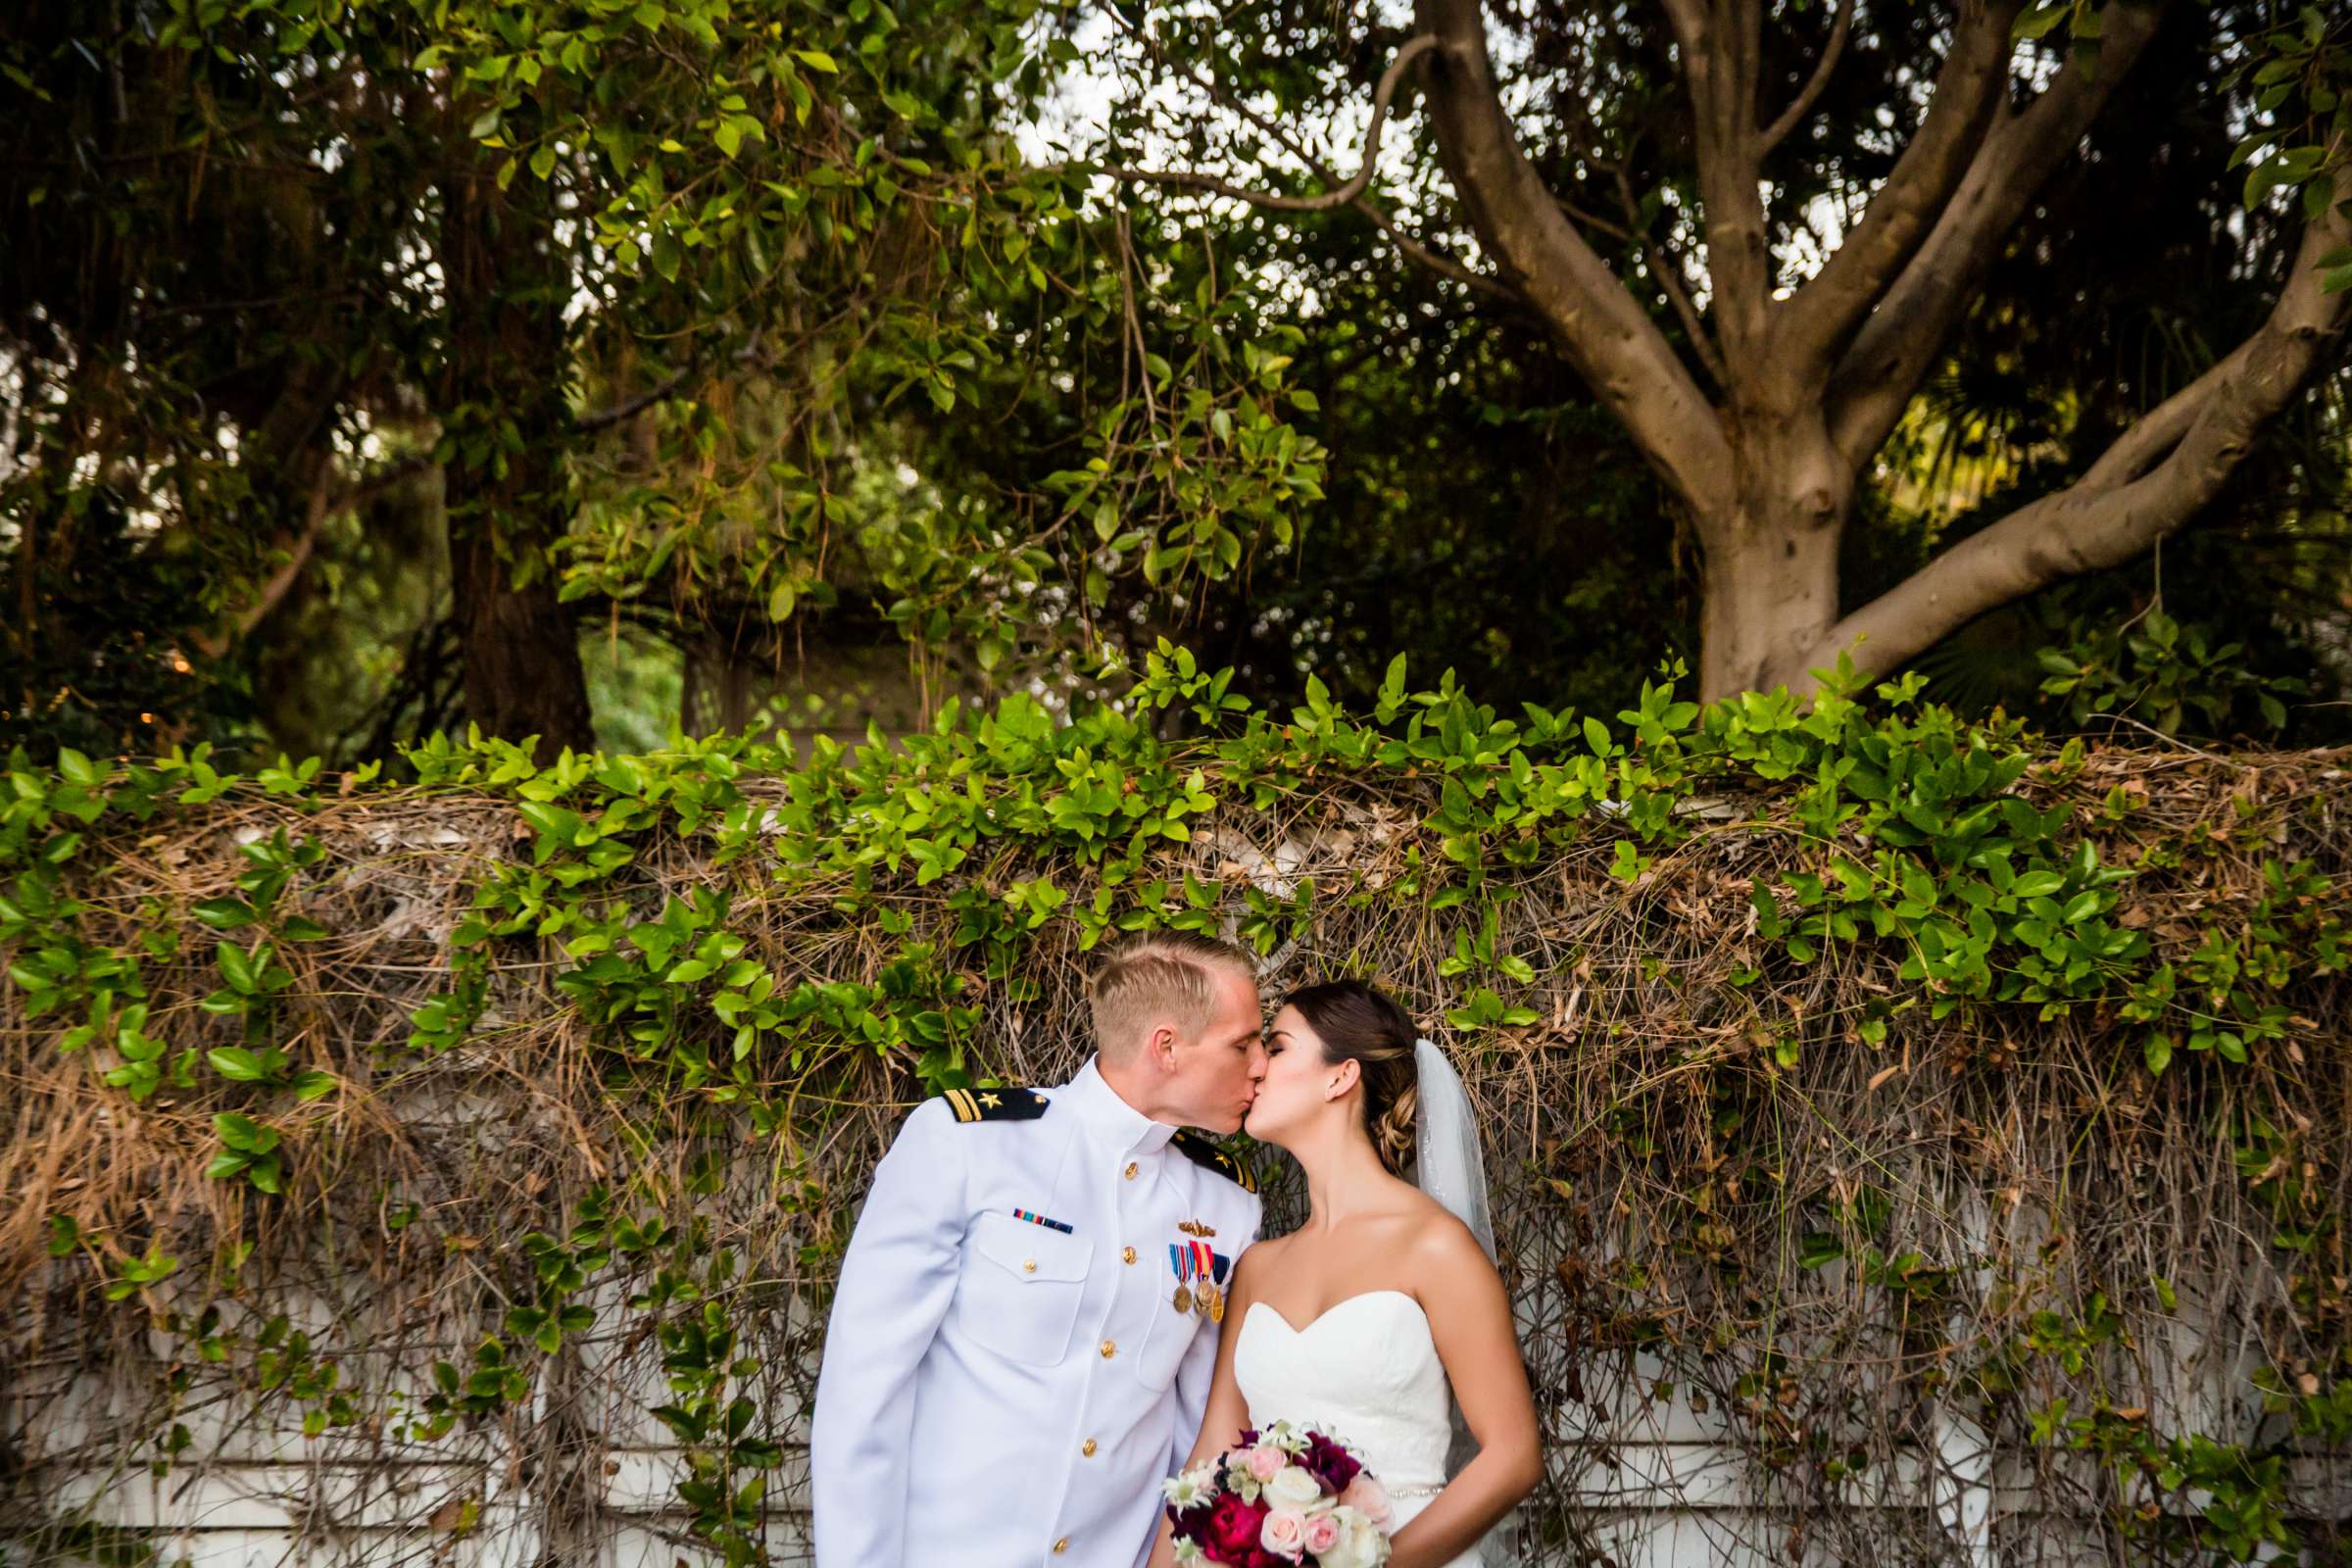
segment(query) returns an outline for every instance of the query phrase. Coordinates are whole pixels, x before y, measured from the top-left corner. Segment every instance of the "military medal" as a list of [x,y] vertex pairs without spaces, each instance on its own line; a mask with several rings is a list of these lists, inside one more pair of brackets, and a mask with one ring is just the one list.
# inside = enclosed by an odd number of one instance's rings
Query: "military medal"
[[1176,1286],[1171,1302],[1174,1311],[1180,1314],[1193,1310],[1195,1303],[1195,1299],[1187,1285],[1181,1283]]
[[1224,1304],[1221,1293],[1214,1283],[1204,1280],[1200,1287],[1197,1298],[1209,1321],[1221,1323],[1224,1315]]
[[1195,1276],[1197,1259],[1190,1250],[1181,1244],[1170,1244],[1168,1248],[1172,1270],[1178,1281],[1171,1298],[1172,1309],[1180,1315],[1196,1308],[1196,1298],[1190,1284]]
[[1208,1279],[1203,1282],[1201,1290],[1207,1297],[1207,1315],[1212,1323],[1221,1323],[1225,1314],[1226,1303],[1222,1289],[1231,1259],[1212,1250],[1208,1252],[1207,1269]]

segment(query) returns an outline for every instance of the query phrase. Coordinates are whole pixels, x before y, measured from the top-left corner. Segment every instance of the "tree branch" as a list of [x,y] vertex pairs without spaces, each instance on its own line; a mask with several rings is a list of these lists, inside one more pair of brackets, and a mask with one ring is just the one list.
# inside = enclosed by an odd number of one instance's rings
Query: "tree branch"
[[2279,296],[2265,323],[2224,361],[2138,421],[2073,487],[2024,508],[1949,549],[1898,586],[1836,623],[1819,642],[1768,674],[1768,683],[1786,679],[1794,689],[1845,650],[1865,674],[1886,674],[1976,616],[2058,580],[2127,562],[2179,528],[2215,496],[2246,456],[2260,428],[2293,400],[2352,312],[2352,291],[2327,294],[2319,258],[2352,241],[2352,165],[2335,172],[2332,203],[2323,220],[2308,226]]
[[[1250,190],[1192,172],[1135,170],[1103,165],[1098,171],[1116,180],[1152,183],[1224,196],[1275,211],[1313,212],[1353,205],[1367,187],[1376,170],[1380,141],[1394,93],[1405,70],[1420,56],[1437,45],[1437,39],[1424,33],[1402,44],[1376,85],[1360,168],[1338,187],[1312,196],[1293,196]],[[1325,173],[1313,160],[1306,159],[1310,166]]]
[[1402,231],[1393,219],[1368,200],[1359,198],[1352,206],[1371,220],[1407,258],[1428,270],[1491,297],[1524,305],[1525,301],[1503,282],[1473,270],[1434,250]]
[[1687,288],[1678,258],[1670,257],[1642,223],[1640,205],[1624,161],[1612,166],[1620,200],[1644,258],[1678,315],[1703,368],[1719,390],[1729,384],[1725,366]]
[[[580,433],[592,433],[624,421],[653,405],[671,397],[702,366],[699,350],[682,367],[652,389],[607,408],[581,413],[573,417],[573,429]],[[759,336],[756,331],[742,347],[730,354],[731,361],[737,365],[751,364],[762,353]]]
[[1443,162],[1484,249],[1494,258],[1502,280],[1534,309],[1599,401],[1627,426],[1670,487],[1700,517],[1725,514],[1732,474],[1729,448],[1716,414],[1649,315],[1568,220],[1520,146],[1494,80],[1479,0],[1416,0],[1417,22],[1442,44],[1426,63],[1424,96]]
[[1965,177],[2005,92],[2012,50],[2011,29],[2023,0],[1966,0],[1923,122],[1860,219],[1814,277],[1799,288],[1779,314],[1774,332],[1775,348],[1791,357],[1800,379],[1810,386],[1826,375],[1865,318],[1927,237]]
[[1849,34],[1854,9],[1854,0],[1839,0],[1829,38],[1810,77],[1795,99],[1760,136],[1759,154],[1767,154],[1789,135],[1803,122],[1825,90],[1841,56]]
[[691,361],[652,389],[612,406],[577,416],[572,424],[576,432],[590,433],[623,421],[674,393],[697,368],[697,362]]
[[2093,77],[2070,61],[2053,83],[2021,111],[2004,113],[1984,137],[1966,175],[1930,233],[1855,335],[1831,377],[1830,416],[1831,435],[1843,455],[1858,467],[1884,444],[1961,314],[1968,296],[2028,204],[2056,168],[2071,156],[2160,23],[2162,5],[2109,7]]

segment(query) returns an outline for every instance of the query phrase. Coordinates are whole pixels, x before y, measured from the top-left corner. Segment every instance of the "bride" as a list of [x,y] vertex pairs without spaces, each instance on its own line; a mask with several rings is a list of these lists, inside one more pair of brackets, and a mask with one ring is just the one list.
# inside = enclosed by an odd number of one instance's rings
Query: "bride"
[[[1531,1491],[1542,1474],[1538,1424],[1515,1338],[1507,1295],[1494,1266],[1475,1125],[1454,1071],[1389,996],[1354,980],[1305,986],[1286,999],[1265,1038],[1270,1063],[1244,1127],[1255,1139],[1285,1148],[1301,1165],[1311,1211],[1298,1231],[1247,1248],[1232,1278],[1211,1389],[1188,1469],[1235,1446],[1241,1430],[1283,1419],[1321,1430],[1353,1447],[1393,1501],[1393,1568],[1483,1568],[1478,1541]],[[1449,1389],[1478,1452],[1448,1481]],[[1172,1568],[1175,1546],[1164,1517],[1150,1568]],[[1397,1175],[1412,1154],[1419,1186]]]

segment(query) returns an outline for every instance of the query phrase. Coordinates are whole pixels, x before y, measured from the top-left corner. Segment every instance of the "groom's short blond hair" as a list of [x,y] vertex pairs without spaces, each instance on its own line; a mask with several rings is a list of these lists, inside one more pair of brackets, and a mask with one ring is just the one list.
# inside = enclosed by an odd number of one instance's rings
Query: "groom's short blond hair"
[[1205,1028],[1215,1005],[1214,975],[1220,969],[1255,983],[1255,965],[1249,953],[1234,944],[1190,932],[1170,931],[1129,938],[1110,948],[1089,981],[1088,992],[1098,1049],[1114,1061],[1134,1054],[1154,1027],[1165,1022],[1190,1038]]

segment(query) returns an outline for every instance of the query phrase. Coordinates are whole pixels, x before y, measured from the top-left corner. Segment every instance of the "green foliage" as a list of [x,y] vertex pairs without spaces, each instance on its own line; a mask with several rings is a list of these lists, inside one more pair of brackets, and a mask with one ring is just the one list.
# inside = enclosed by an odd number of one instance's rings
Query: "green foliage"
[[[1085,949],[1127,930],[1233,929],[1265,954],[1339,912],[1438,918],[1444,1016],[1476,1050],[1518,1051],[1556,1023],[1534,1000],[1592,956],[1515,947],[1503,918],[1545,867],[1585,857],[1637,898],[1702,838],[1734,832],[1775,845],[1774,871],[1747,881],[1751,925],[1732,992],[1753,998],[1763,1084],[1805,1063],[1802,1029],[1767,1009],[1774,989],[1858,953],[1883,957],[1886,979],[1844,1020],[1847,1050],[1874,1054],[1925,1020],[1962,1019],[1985,1035],[2082,1015],[2119,1021],[2119,1083],[2209,1069],[2254,1098],[2293,1037],[2287,995],[2352,964],[2347,888],[2306,860],[2278,858],[2262,818],[2182,840],[2130,835],[2145,792],[2085,787],[2097,758],[2078,739],[2051,753],[2013,720],[1975,724],[1921,700],[1917,676],[1865,690],[1841,668],[1809,707],[1773,692],[1701,705],[1678,696],[1673,663],[1614,714],[1493,710],[1446,675],[1416,691],[1396,659],[1364,712],[1309,680],[1302,705],[1275,713],[1236,696],[1233,676],[1163,641],[1112,700],[1061,716],[1022,694],[986,709],[948,704],[929,734],[850,749],[817,737],[804,757],[730,735],[634,756],[533,756],[501,738],[435,735],[407,751],[413,786],[282,764],[250,776],[220,773],[199,751],[146,762],[13,761],[0,834],[8,969],[22,1008],[93,1068],[92,1093],[209,1109],[217,1145],[207,1171],[269,1205],[330,1177],[335,1136],[311,1105],[338,1086],[300,1046],[303,952],[333,934],[305,891],[334,866],[300,822],[351,798],[460,803],[504,821],[451,940],[447,983],[377,1048],[389,1072],[461,1049],[495,1049],[514,1025],[487,1010],[495,973],[526,952],[551,958],[550,987],[585,1029],[602,1095],[622,1108],[682,1117],[684,1197],[715,1193],[737,1143],[772,1146],[787,1172],[844,1087],[876,1070],[926,1091],[983,1083],[976,980],[1021,1006],[1041,943]],[[583,1200],[567,1234],[528,1233],[504,1248],[496,1328],[399,1414],[419,1442],[501,1418],[588,1327],[603,1285],[627,1278],[658,1341],[673,1398],[655,1410],[689,1455],[679,1492],[700,1540],[730,1564],[760,1561],[759,1510],[781,1449],[761,1418],[740,1316],[761,1302],[701,1222],[663,1216],[653,1163]],[[1411,830],[1381,875],[1206,879],[1170,861],[1218,811],[1298,811],[1343,782],[1412,803]],[[2275,1466],[2257,1450],[2045,1400],[2033,1416],[2035,1439],[2205,1488],[2190,1533],[2203,1544],[2287,1540]],[[139,941],[98,937],[99,844],[231,806],[267,807],[278,825],[243,836],[229,891],[141,912]],[[1910,1325],[1949,1312],[1968,1264],[1892,1236],[1884,1200],[1865,1190],[1834,1205],[1791,1198],[1797,1267],[1839,1268]],[[175,1309],[176,1333],[301,1405],[308,1431],[368,1419],[370,1396],[340,1387],[331,1358],[289,1331],[250,1338]],[[2241,1184],[2276,1219],[2271,1245],[2287,1256],[2335,1247],[2333,1203],[2293,1158],[2293,1129],[2248,1111],[2231,1124]],[[1971,1388],[1996,1411],[2097,1360],[2115,1313],[2094,1300],[2082,1320],[2034,1318],[1977,1364]],[[863,947],[857,974],[787,971],[743,923],[750,888],[842,921]],[[2134,909],[2139,888],[2228,855],[2261,863],[2253,907],[2156,930]],[[51,1250],[104,1259],[106,1295],[150,1300],[178,1268],[155,1244],[142,1254],[58,1217]],[[1711,1113],[1754,1184],[1776,1153],[1753,1102],[1717,1077]],[[162,964],[197,965],[220,983],[165,1027],[150,1005]],[[1724,1254],[1730,1202],[1709,1178],[1690,1203],[1687,1247]],[[650,896],[647,865],[684,848],[726,876]],[[1617,1137],[1630,1158],[1651,1158],[1655,1130],[1630,1085]],[[1765,1367],[1738,1402],[1765,1421],[1783,1387]],[[2302,1420],[2327,1422],[2325,1396],[2294,1395]],[[192,923],[211,947],[183,953],[172,933]],[[2155,1528],[2126,1487],[2119,1516]],[[415,1210],[386,1199],[392,1232]]]
[[[1537,331],[1459,280],[1414,268],[1391,235],[1448,252],[1444,184],[1426,138],[1392,135],[1358,209],[1254,215],[1096,172],[1161,145],[1236,184],[1311,185],[1292,153],[1226,130],[1174,76],[1346,125],[1394,40],[1336,15],[1246,5],[1213,18],[1046,7],[1035,0],[856,0],[842,6],[172,3],[33,17],[0,48],[21,114],[0,195],[33,239],[1,328],[23,371],[24,458],[1,489],[26,623],[2,641],[10,740],[86,750],[327,745],[332,757],[385,752],[395,737],[455,723],[459,627],[444,597],[450,533],[488,514],[548,535],[519,538],[505,563],[561,597],[592,635],[663,648],[660,698],[617,671],[598,687],[609,743],[657,745],[673,662],[687,649],[742,668],[903,633],[956,687],[1082,686],[1098,654],[1141,656],[1159,627],[1183,622],[1264,703],[1298,696],[1310,662],[1331,691],[1369,702],[1387,652],[1399,645],[1474,677],[1482,691],[1608,710],[1660,651],[1691,648],[1696,616],[1661,495],[1628,439]],[[2052,202],[1957,343],[1945,429],[2006,432],[1970,469],[2079,473],[2106,438],[2240,335],[2248,304],[2276,278],[2289,192],[2325,189],[2314,155],[2342,142],[2342,25],[2321,8],[2201,11],[2161,62],[2135,120],[2101,126],[2102,203]],[[1528,118],[1529,158],[1579,210],[1605,215],[1592,244],[1673,335],[1683,330],[1628,223],[1650,223],[1690,201],[1686,110],[1656,72],[1662,19],[1633,12],[1601,30],[1569,7],[1494,20],[1507,58],[1561,61],[1595,122]],[[1870,49],[1777,153],[1772,242],[1777,254],[1821,246],[1804,217],[1883,174],[1886,108],[1931,75],[1946,31],[1932,9],[1884,18]],[[1083,74],[1117,77],[1101,139],[1047,155],[1040,132],[1054,95]],[[2247,628],[2231,639],[2317,670],[2310,623],[2337,604],[2335,555],[2293,626]],[[2341,433],[2262,479],[2271,511],[2319,510]],[[1856,551],[1899,576],[1930,544],[1874,505],[1856,518]],[[2207,192],[2235,145],[2270,195],[2259,216],[2213,222]],[[491,305],[564,315],[519,370],[480,321]],[[2105,4],[2029,11],[2026,30],[2089,52]],[[454,235],[452,193],[472,192],[510,242],[474,256]],[[1783,8],[1775,49],[1816,48],[1823,7]],[[1926,466],[1937,509],[1966,482]]]
[[2263,728],[2274,735],[2287,722],[2286,700],[2304,694],[2307,684],[2295,677],[2264,674],[2248,666],[2241,641],[2213,642],[2203,626],[2180,624],[2156,607],[2137,621],[2117,626],[2078,626],[2070,647],[2038,649],[2036,658],[2048,674],[2040,686],[2043,694],[2066,698],[2066,710],[2079,726],[2110,713],[2133,717],[2168,735],[2246,733],[2256,713]]

